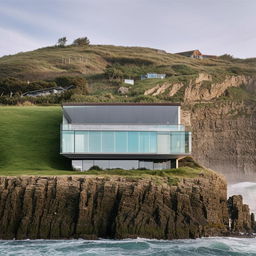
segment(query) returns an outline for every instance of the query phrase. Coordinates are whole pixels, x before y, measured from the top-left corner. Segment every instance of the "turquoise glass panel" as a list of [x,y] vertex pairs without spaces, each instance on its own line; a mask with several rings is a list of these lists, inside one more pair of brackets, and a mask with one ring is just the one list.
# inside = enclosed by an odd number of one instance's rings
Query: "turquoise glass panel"
[[91,131],[89,133],[89,152],[92,153],[97,152],[101,152],[101,132]]
[[139,132],[128,132],[128,152],[131,153],[138,153],[139,151]]
[[149,152],[152,153],[156,153],[157,151],[157,133],[155,132],[150,132],[149,135],[150,133],[149,138]]
[[115,132],[102,132],[102,153],[111,153],[115,152],[115,147],[114,143],[115,139]]
[[115,132],[115,152],[118,153],[123,153],[127,152],[127,148],[128,144],[127,140],[128,138],[128,132]]
[[150,133],[148,132],[140,132],[139,135],[140,136],[139,141],[139,152],[143,153],[147,153],[150,152]]
[[171,136],[171,153],[185,153],[185,133],[183,132],[178,133],[172,132],[170,136]]
[[81,153],[88,152],[89,150],[89,135],[87,131],[75,131],[75,152],[77,153]]
[[74,131],[62,131],[62,152],[65,153],[74,153]]
[[143,153],[170,154],[190,153],[191,149],[191,134],[188,132],[159,132],[151,131],[153,132],[145,131],[62,131],[62,135],[61,148],[63,153]]

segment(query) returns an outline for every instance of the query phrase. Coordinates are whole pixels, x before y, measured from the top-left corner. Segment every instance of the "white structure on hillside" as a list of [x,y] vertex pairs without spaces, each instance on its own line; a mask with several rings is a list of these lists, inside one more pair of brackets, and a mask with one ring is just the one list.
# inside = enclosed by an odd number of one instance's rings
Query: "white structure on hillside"
[[124,79],[124,83],[127,84],[134,85],[134,80],[132,79]]

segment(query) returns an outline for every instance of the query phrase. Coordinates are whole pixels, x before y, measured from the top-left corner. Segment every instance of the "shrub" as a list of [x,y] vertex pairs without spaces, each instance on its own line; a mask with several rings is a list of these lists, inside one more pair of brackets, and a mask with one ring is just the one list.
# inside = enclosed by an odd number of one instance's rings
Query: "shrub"
[[113,65],[107,65],[107,66],[104,72],[107,78],[111,81],[116,79],[119,80],[123,79],[124,75],[124,73],[120,65],[121,64],[115,64]]
[[198,168],[202,168],[202,166],[197,163],[192,157],[186,157],[180,160],[179,161],[179,167],[185,167]]
[[81,77],[59,77],[55,79],[55,83],[56,82],[58,86],[67,87],[73,85],[74,85],[74,89],[72,89],[72,92],[78,94],[86,95],[89,93],[87,81],[85,78]]
[[90,170],[103,171],[103,169],[96,165],[92,166],[90,169],[89,167],[89,172]]
[[228,54],[224,54],[224,55],[219,56],[219,58],[225,60],[230,61],[234,60],[234,57],[232,55]]
[[134,98],[134,102],[139,103],[139,102],[152,103],[156,103],[160,101],[156,98],[157,97],[146,95],[142,95],[138,96]]
[[73,41],[73,45],[78,46],[88,46],[90,44],[90,40],[86,37],[80,37],[82,38],[78,38]]

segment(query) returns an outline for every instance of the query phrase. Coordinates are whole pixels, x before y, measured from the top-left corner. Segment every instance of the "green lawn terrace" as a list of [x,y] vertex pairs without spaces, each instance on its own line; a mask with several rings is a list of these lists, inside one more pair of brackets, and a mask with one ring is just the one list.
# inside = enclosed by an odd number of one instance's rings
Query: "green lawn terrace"
[[56,106],[52,107],[0,107],[0,120],[1,124],[0,129],[1,138],[0,149],[0,175],[2,174],[7,175],[12,173],[21,174],[19,173],[28,174],[32,171],[36,173],[44,171],[46,175],[49,171],[57,171],[65,174],[69,169],[69,163],[59,155],[59,125],[61,121],[61,108]]

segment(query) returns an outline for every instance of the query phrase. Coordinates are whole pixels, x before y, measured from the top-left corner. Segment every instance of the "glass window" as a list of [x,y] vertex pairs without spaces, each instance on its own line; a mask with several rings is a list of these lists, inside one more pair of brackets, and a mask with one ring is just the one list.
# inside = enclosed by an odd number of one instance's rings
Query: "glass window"
[[150,145],[150,133],[148,132],[140,132],[139,135],[140,135],[139,146],[139,152],[144,153],[148,153],[150,148],[149,149]]
[[127,152],[127,146],[128,132],[115,132],[115,152],[118,153],[123,153]]
[[128,152],[131,153],[138,153],[139,151],[139,132],[128,132]]
[[89,145],[88,141],[89,139],[89,135],[87,131],[75,131],[75,152],[78,153],[84,153],[89,151]]
[[114,137],[115,133],[113,132],[104,131],[103,133],[102,131],[102,151],[103,153],[108,152],[113,152],[111,153],[115,152],[114,141],[115,140]]
[[175,132],[171,133],[171,153],[185,153],[185,134],[184,132],[176,133],[178,132]]
[[101,132],[91,131],[89,133],[89,151],[90,153],[97,152],[95,153],[99,152],[98,153],[102,151],[101,148]]
[[74,131],[62,131],[62,152],[65,153],[74,153]]
[[149,146],[150,144],[149,151],[151,153],[156,153],[157,149],[157,133],[155,132],[150,132],[149,139]]
[[170,133],[159,132],[157,136],[157,153],[160,154],[169,154],[170,152]]

